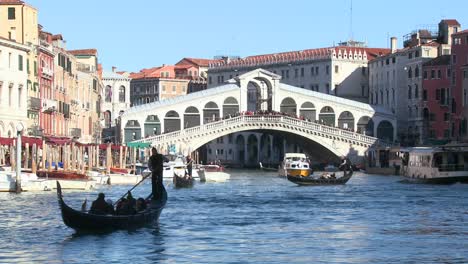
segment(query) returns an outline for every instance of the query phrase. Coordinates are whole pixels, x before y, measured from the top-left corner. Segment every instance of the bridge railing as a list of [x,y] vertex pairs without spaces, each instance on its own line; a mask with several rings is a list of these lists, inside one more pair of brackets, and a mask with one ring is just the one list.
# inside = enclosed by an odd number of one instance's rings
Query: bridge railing
[[263,124],[280,123],[306,129],[356,141],[362,142],[368,144],[373,144],[378,140],[377,138],[354,132],[338,128],[299,119],[286,116],[274,115],[268,116],[270,115],[257,116],[243,115],[209,123],[198,126],[176,131],[150,137],[134,141],[135,142],[165,142],[198,134],[207,131],[212,131],[238,124],[253,123],[259,123]]

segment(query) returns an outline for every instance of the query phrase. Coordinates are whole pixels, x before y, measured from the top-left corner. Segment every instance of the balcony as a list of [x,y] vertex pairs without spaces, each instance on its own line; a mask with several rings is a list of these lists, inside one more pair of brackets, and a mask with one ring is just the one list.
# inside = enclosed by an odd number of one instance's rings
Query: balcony
[[34,97],[29,97],[28,100],[28,110],[33,110],[37,111],[41,110],[41,102],[40,98]]
[[57,111],[58,107],[58,104],[56,100],[48,99],[43,99],[42,106],[42,112],[45,113],[51,113]]
[[70,135],[74,138],[80,138],[81,136],[81,129],[79,128],[71,128],[70,131]]
[[52,69],[44,67],[40,70],[42,70],[43,75],[45,75],[50,78],[52,78],[53,74],[53,73]]

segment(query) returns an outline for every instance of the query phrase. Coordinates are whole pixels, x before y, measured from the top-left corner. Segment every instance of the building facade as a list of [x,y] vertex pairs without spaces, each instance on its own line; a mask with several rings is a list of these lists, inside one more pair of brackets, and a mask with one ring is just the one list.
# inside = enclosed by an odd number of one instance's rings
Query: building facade
[[[0,1],[0,37],[2,37],[33,48],[37,47],[39,43],[37,10],[33,7],[20,0],[10,0],[6,1]],[[37,126],[39,119],[40,106],[38,74],[38,56],[37,52],[29,52],[27,57],[25,59],[25,66],[28,76],[26,86],[28,97],[28,109],[27,113],[28,117],[27,127]]]
[[131,79],[117,73],[114,66],[110,72],[104,71],[102,75],[103,86],[104,88],[101,98],[103,98],[102,109],[104,121],[103,136],[103,140],[117,143],[120,142],[120,117],[126,110],[130,108],[130,83]]
[[451,130],[452,112],[450,108],[450,88],[451,84],[450,55],[442,55],[423,64],[423,84],[422,99],[424,103],[424,108],[422,109],[423,125],[423,135],[425,135],[428,143],[434,142],[436,140],[446,140],[452,137]]
[[423,64],[443,54],[450,54],[450,43],[447,39],[451,39],[445,35],[457,31],[460,26],[456,20],[442,20],[439,24],[439,28],[438,32],[431,31],[426,29],[417,30],[404,36],[403,45],[403,49],[397,49],[397,38],[391,38],[391,53],[381,57],[376,58],[369,63],[369,104],[382,106],[394,112],[397,118],[398,126],[398,141],[404,145],[412,145],[423,144],[425,140],[429,137],[424,118],[424,110],[428,103],[423,98]]
[[454,126],[453,127],[453,135],[456,139],[463,140],[467,140],[467,122],[468,118],[467,103],[467,93],[466,84],[468,77],[468,73],[466,68],[468,64],[468,30],[467,30],[457,32],[452,35],[452,52],[451,57],[452,77],[451,81],[452,95],[451,110],[452,108]]
[[28,76],[25,65],[25,62],[30,52],[32,52],[30,47],[13,41],[2,38],[0,38],[0,137],[16,137],[16,128],[18,124],[22,124],[24,129],[28,129],[27,107],[27,100],[28,96],[27,91],[27,84]]
[[[343,46],[305,50],[263,55],[251,56],[245,58],[234,59],[226,58],[222,61],[211,64],[208,73],[208,88],[219,85],[232,78],[249,71],[258,68],[262,68],[273,72],[283,77],[281,82],[306,89],[333,95],[362,102],[368,102],[368,90],[369,92],[367,70],[368,62],[374,58],[388,54],[390,49],[370,48],[364,47],[353,42],[353,44],[343,43]],[[253,86],[248,88],[255,98],[257,88]]]

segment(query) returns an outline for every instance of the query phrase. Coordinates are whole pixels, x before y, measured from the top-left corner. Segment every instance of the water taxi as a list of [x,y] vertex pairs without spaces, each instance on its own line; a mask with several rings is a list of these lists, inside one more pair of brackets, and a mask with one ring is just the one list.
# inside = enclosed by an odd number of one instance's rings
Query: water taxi
[[440,184],[448,184],[460,182],[468,183],[468,145],[444,145],[446,146],[434,147],[417,147],[408,149],[403,153],[402,168],[402,174],[404,179],[413,182]]
[[284,157],[283,161],[280,166],[279,173],[279,175],[285,177],[289,175],[290,176],[297,176],[308,177],[312,172],[307,158],[305,154],[301,153],[286,153]]

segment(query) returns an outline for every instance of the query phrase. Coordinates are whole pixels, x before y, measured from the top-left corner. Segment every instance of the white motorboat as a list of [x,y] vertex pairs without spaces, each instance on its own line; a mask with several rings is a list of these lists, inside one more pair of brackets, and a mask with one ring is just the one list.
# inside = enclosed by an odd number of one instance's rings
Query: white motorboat
[[310,175],[311,173],[310,165],[305,154],[301,153],[286,153],[282,162],[279,169],[279,176],[285,177],[289,175],[290,176],[299,176],[306,177]]
[[230,179],[230,174],[226,172],[224,167],[219,165],[200,165],[199,168],[199,176],[201,180],[201,181],[214,182],[224,182]]

